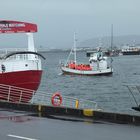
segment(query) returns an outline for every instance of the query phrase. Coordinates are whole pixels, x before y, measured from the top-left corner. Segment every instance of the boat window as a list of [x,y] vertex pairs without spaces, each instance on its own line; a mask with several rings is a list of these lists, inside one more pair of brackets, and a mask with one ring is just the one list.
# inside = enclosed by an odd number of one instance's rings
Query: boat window
[[6,68],[5,65],[2,64],[1,66],[2,72],[5,72]]

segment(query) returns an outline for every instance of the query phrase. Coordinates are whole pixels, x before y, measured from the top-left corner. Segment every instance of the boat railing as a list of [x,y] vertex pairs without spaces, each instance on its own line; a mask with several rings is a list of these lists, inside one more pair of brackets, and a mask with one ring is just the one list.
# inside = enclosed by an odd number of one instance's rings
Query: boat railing
[[[63,60],[59,60],[60,67],[61,66],[66,66],[70,63],[73,63],[75,61],[73,60],[68,60],[70,61]],[[75,64],[78,65],[84,64],[81,60],[81,63],[79,60],[78,63]],[[85,65],[90,65],[88,63]]]
[[61,60],[63,59],[59,60],[59,65],[62,66],[66,66],[67,65],[67,61],[65,60]]
[[1,55],[8,54],[10,52],[16,52],[23,51],[27,51],[27,48],[7,48],[3,49],[0,49],[0,53]]
[[[0,100],[4,100],[4,101],[20,103],[37,104],[46,105],[50,106],[54,106],[54,104],[52,102],[54,94],[55,93],[46,93],[42,91],[35,92],[34,90],[31,90],[8,85],[0,84]],[[61,94],[62,98],[62,101],[60,105],[58,105],[62,107],[75,108],[83,109],[85,108],[97,110],[98,108],[98,106],[96,102],[88,100],[80,99],[67,96],[62,96]]]
[[[11,56],[7,59],[14,60],[30,60],[31,57],[30,56],[35,54],[17,54],[13,56]],[[38,60],[38,56],[36,54],[35,56],[35,60]]]
[[[5,55],[12,52],[19,52],[24,51],[28,51],[28,49],[26,48],[9,48],[7,49],[0,49],[0,56],[1,58]],[[34,55],[32,54],[18,54],[11,56],[7,59],[14,60],[29,60],[31,55]],[[39,56],[35,55],[35,58],[38,59],[38,57]]]

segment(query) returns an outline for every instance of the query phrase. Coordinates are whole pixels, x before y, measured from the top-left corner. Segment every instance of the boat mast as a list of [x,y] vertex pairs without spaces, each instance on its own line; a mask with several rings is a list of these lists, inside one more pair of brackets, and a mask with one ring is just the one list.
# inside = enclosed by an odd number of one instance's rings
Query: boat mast
[[111,26],[111,51],[112,53],[113,43],[113,23]]
[[113,53],[112,55],[113,43],[113,23],[111,26],[111,52],[110,50],[111,54],[110,56],[111,58],[111,72],[112,70],[112,57]]
[[76,65],[76,40],[77,42],[76,36],[76,32],[74,32],[74,61]]
[[76,36],[76,32],[74,32],[74,42],[73,47],[72,47],[69,55],[66,61],[66,63],[65,64],[66,66],[69,61],[71,54],[73,56],[74,54],[74,60],[73,60],[75,63],[76,65],[76,40],[77,42]]

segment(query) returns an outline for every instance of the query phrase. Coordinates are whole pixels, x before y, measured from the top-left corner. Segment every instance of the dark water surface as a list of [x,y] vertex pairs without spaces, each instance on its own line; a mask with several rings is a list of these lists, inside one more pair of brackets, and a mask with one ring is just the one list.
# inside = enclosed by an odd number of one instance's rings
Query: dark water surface
[[[123,85],[128,84],[137,84],[137,86],[140,82],[140,56],[125,56],[113,57],[113,66],[114,72],[112,76],[79,76],[61,75],[61,71],[59,67],[59,60],[66,59],[69,53],[70,52],[49,52],[45,53],[41,53],[46,57],[46,59],[43,63],[43,67],[44,71],[42,81],[39,90],[43,90],[47,93],[52,93],[58,91],[63,95],[81,98],[96,101],[101,108],[106,111],[120,112],[134,114],[140,114],[140,113],[132,110],[131,107],[136,105],[133,99],[126,86]],[[78,52],[77,56],[78,58],[77,59],[81,62],[88,62],[88,59],[85,52]],[[140,94],[138,97],[137,95],[137,100],[140,101]]]

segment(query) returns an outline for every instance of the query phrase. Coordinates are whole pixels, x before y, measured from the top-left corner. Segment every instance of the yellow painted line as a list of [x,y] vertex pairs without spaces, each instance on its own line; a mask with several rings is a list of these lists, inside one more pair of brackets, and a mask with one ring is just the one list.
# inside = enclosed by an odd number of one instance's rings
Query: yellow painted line
[[84,116],[93,116],[93,114],[94,114],[92,109],[84,109],[83,112]]

